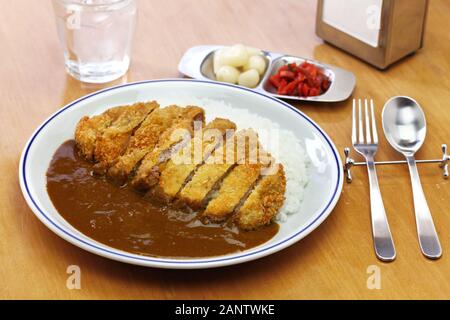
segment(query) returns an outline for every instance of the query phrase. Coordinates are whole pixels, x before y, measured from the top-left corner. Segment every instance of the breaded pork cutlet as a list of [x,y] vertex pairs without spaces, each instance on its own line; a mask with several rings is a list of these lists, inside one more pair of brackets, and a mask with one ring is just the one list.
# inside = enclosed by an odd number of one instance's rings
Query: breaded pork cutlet
[[[193,209],[201,209],[206,205],[210,197],[219,186],[223,178],[235,167],[237,162],[241,162],[242,158],[248,156],[245,154],[241,154],[237,150],[237,143],[246,137],[258,137],[252,129],[240,131],[228,139],[225,144],[216,149],[213,155],[207,159],[206,163],[199,167],[190,180],[180,192],[177,197],[177,201],[180,203],[185,204]],[[249,148],[247,151],[246,154],[250,152]]]
[[104,131],[102,135],[97,138],[94,154],[95,161],[97,162],[94,169],[97,174],[104,174],[107,169],[112,165],[113,165],[120,155],[122,155],[125,150],[132,135],[136,129],[153,110],[159,106],[156,102],[151,102],[149,103],[137,103],[131,106],[127,106],[122,114]]
[[[286,179],[283,166],[261,148],[256,132],[250,129],[233,133],[237,126],[227,119],[216,119],[207,125],[202,134],[198,135],[198,120],[204,126],[204,110],[198,107],[182,107],[172,106],[160,109],[156,101],[112,108],[97,116],[91,117],[83,117],[77,125],[75,136],[79,151],[86,159],[95,163],[94,169],[97,174],[105,174],[121,182],[130,181],[132,186],[147,193],[151,198],[163,199],[176,205],[186,206],[199,212],[201,217],[208,221],[219,222],[231,221],[241,229],[248,230],[256,229],[271,222],[284,203],[286,187]],[[214,135],[208,129],[216,129]]]
[[234,220],[239,227],[245,230],[253,230],[265,225],[269,224],[282,206],[285,200],[286,180],[283,166],[278,163],[276,172],[271,172],[270,174],[263,176],[239,209],[234,217]]
[[120,106],[118,107],[111,108],[99,115],[91,117],[85,116],[81,118],[77,125],[75,133],[75,138],[77,147],[81,154],[85,159],[90,161],[94,161],[94,153],[96,144],[98,137],[102,135],[107,128],[126,110],[127,106]]
[[261,174],[262,164],[243,164],[241,165],[237,165],[224,179],[214,198],[209,202],[202,216],[213,222],[222,222],[229,218],[245,196],[253,187]]
[[247,153],[244,161],[241,161],[224,179],[221,184],[219,189],[215,192],[211,200],[202,214],[202,216],[213,222],[222,222],[228,219],[249,195],[260,178],[262,174],[270,172],[271,164],[274,160],[268,153],[264,151],[256,139],[256,147],[252,146],[250,150],[256,149],[256,154]]
[[[227,132],[235,132],[236,126],[234,123],[227,119],[216,118],[212,121],[199,133],[194,135],[194,138],[188,146],[179,151],[188,153],[188,160],[184,163],[177,163],[184,159],[170,159],[162,172],[158,185],[152,191],[152,197],[165,202],[172,200],[189,180],[192,176],[194,172],[211,154],[214,150],[224,143],[224,138]],[[195,153],[197,152],[201,153],[198,157]]]
[[[166,163],[174,153],[184,146],[183,144],[189,143],[193,134],[194,128],[194,122],[200,121],[203,126],[204,122],[204,109],[194,106],[190,106],[183,109],[182,120],[172,125],[161,137],[156,147],[144,157],[131,182],[133,187],[141,191],[146,191],[157,184],[159,180],[160,174]],[[189,135],[186,137],[183,133]]]
[[143,122],[131,138],[126,151],[108,171],[108,176],[117,182],[124,183],[133,172],[145,155],[152,151],[153,151],[164,132],[168,130],[172,125],[182,120],[185,113],[183,108],[173,105],[153,111]]

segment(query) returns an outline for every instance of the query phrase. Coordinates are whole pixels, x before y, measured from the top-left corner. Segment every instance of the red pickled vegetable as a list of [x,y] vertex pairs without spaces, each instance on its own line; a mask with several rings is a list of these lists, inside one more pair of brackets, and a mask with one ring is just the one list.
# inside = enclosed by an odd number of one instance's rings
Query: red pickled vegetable
[[292,79],[294,79],[296,76],[294,72],[290,71],[280,71],[279,74],[281,78]]
[[308,97],[309,96],[317,96],[322,94],[328,90],[331,84],[330,79],[326,76],[322,70],[313,64],[306,62],[300,64],[292,63],[281,66],[277,71],[277,73],[269,77],[270,83],[276,88],[279,95],[300,96]]

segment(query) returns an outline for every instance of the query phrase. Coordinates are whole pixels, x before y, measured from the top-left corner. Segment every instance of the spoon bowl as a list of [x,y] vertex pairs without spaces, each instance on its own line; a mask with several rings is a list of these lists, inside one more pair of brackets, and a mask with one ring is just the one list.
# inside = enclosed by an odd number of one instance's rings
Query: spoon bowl
[[383,123],[383,129],[388,140],[392,147],[401,153],[411,155],[418,151],[424,142],[426,134],[426,123],[425,116],[419,104],[414,99],[403,96],[398,96],[392,98],[386,102],[382,115]]

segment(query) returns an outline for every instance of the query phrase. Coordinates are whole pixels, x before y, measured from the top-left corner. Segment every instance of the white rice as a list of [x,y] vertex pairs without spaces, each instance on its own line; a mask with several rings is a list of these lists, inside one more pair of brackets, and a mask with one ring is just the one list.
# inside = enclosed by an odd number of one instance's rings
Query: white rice
[[269,152],[284,166],[286,178],[286,198],[285,203],[276,217],[277,221],[283,222],[287,220],[287,216],[299,212],[304,196],[304,191],[308,181],[308,168],[310,161],[304,149],[303,142],[298,139],[293,132],[282,128],[276,123],[267,118],[262,117],[247,110],[248,109],[233,108],[223,101],[219,101],[207,99],[200,99],[196,104],[204,108],[206,115],[206,120],[210,121],[217,117],[227,118],[236,123],[238,130],[251,128],[257,131],[263,148]]

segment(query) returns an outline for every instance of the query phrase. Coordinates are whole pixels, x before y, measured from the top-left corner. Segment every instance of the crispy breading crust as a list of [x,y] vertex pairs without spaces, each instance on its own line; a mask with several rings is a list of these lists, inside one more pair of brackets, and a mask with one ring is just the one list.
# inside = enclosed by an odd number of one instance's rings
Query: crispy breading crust
[[226,174],[235,164],[203,164],[197,171],[192,178],[181,191],[178,196],[178,200],[185,203],[190,207],[194,209],[199,209],[203,207],[205,199],[209,193],[214,187]]
[[[223,138],[227,130],[235,130],[236,126],[234,123],[226,119],[216,118],[205,127],[203,133],[194,138],[189,145],[190,159],[192,162],[188,164],[178,163],[180,164],[175,163],[174,160],[169,160],[161,174],[159,182],[159,187],[155,189],[155,195],[162,199],[170,200],[176,196],[180,190],[185,184],[186,181],[196,168],[203,163],[206,159],[221,143],[220,141],[215,141],[215,139],[210,140],[206,137],[208,129],[217,129]],[[201,145],[202,156],[199,163],[196,163],[193,154],[194,153],[196,144]],[[160,193],[159,197],[156,193]]]
[[125,182],[138,164],[147,154],[153,151],[164,132],[165,132],[172,126],[182,120],[184,113],[183,108],[176,106],[170,106],[153,111],[144,121],[134,134],[131,139],[126,151],[108,171],[108,176],[116,181]]
[[91,117],[85,116],[81,118],[77,125],[75,133],[75,139],[77,147],[81,154],[84,158],[90,161],[94,161],[94,154],[96,142],[98,137],[102,135],[105,130],[123,113],[126,107],[120,106],[109,109],[103,113],[99,115]]
[[284,203],[286,186],[286,180],[283,166],[279,163],[277,172],[273,174],[261,177],[262,178],[234,217],[234,220],[240,228],[247,230],[253,230],[270,223]]
[[103,174],[110,166],[114,164],[118,157],[123,154],[134,131],[144,120],[158,105],[158,104],[154,102],[148,103],[137,103],[126,107],[123,113],[106,129],[102,135],[97,138],[94,155],[97,163],[95,166],[95,171],[100,174]]
[[232,214],[234,210],[239,204],[241,200],[254,185],[261,173],[262,165],[260,164],[244,164],[237,166],[225,177],[216,197],[210,201],[202,215],[211,221],[216,222],[221,222],[227,219]]
[[[237,142],[242,140],[245,137],[252,136],[257,137],[255,132],[250,129],[242,130],[227,139],[225,143],[214,151],[214,155],[208,158],[205,164],[201,165],[190,180],[180,192],[178,196],[178,201],[185,203],[193,209],[203,209],[209,199],[224,177],[235,167],[237,162],[242,163],[248,162],[247,159],[249,152],[248,144],[245,150],[241,155],[237,148]],[[234,152],[229,153],[228,150],[232,148]]]
[[192,136],[194,128],[194,121],[202,121],[204,124],[204,109],[194,106],[190,106],[183,109],[182,120],[176,123],[162,135],[160,141],[155,149],[145,155],[134,177],[131,182],[134,187],[142,191],[147,190],[158,183],[161,172],[167,160],[169,159],[179,143],[184,143],[184,137],[178,135],[174,140],[173,135],[178,129],[184,129]]

